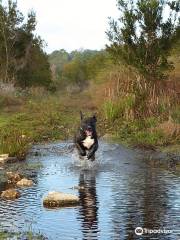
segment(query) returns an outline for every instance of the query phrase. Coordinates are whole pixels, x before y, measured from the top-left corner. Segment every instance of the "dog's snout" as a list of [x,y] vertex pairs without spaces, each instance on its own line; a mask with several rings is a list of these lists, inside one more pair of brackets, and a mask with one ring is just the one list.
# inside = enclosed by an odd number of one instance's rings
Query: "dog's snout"
[[89,126],[88,125],[87,130],[91,131],[93,129],[91,128],[93,127]]

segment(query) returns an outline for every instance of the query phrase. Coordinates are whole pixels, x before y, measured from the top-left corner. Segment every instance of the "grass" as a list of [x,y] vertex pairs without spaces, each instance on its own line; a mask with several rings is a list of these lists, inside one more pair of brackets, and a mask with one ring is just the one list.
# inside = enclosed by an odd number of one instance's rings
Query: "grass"
[[23,233],[18,233],[4,232],[0,232],[0,240],[16,239],[18,240],[22,239],[31,240],[41,240],[48,239],[46,238],[40,234],[35,234],[30,231],[29,232]]
[[[0,110],[0,154],[8,153],[12,156],[16,156],[22,159],[25,157],[26,153],[31,146],[36,143],[50,141],[72,139],[75,130],[80,120],[79,111],[81,110],[88,115],[96,112],[98,116],[98,132],[101,136],[107,133],[111,134],[113,138],[120,142],[130,145],[138,144],[142,144],[162,146],[179,144],[177,136],[165,136],[163,132],[157,127],[162,121],[161,116],[157,117],[149,117],[145,119],[134,120],[131,114],[131,109],[133,108],[134,100],[133,96],[129,95],[119,98],[107,99],[101,104],[97,104],[96,100],[98,96],[94,95],[88,90],[81,93],[68,96],[59,92],[53,95],[45,93],[39,95],[38,93],[30,95],[27,97],[19,97],[16,101],[20,105],[16,104],[16,108],[10,105],[8,100],[8,106],[3,105]],[[171,115],[173,119],[176,123],[179,123],[180,110],[178,106],[174,106]]]
[[180,106],[175,106],[173,110],[172,109],[172,114],[171,114],[173,119],[175,122],[180,124]]
[[126,117],[129,113],[134,104],[134,99],[133,95],[128,95],[130,96],[122,97],[119,99],[110,99],[105,101],[102,108],[103,108],[103,112],[105,117],[108,121],[109,123],[113,123],[116,119],[123,118],[126,114]]
[[[62,95],[58,94],[58,95],[43,96],[43,98],[36,96],[29,97],[20,105],[18,110],[12,111],[1,109],[0,120],[0,154],[8,153],[12,156],[16,156],[23,159],[31,145],[40,142],[60,140],[64,140],[72,137],[80,118],[79,115],[79,111],[80,109],[88,112],[86,102],[79,101],[79,96],[69,97]],[[81,97],[83,97],[84,101],[90,97],[85,95]]]
[[146,145],[150,145],[158,147],[163,147],[171,145],[175,145],[179,146],[179,137],[177,136],[172,135],[167,135],[158,127],[161,123],[161,119],[159,118],[151,117],[146,119],[128,120],[127,120],[122,117],[123,118],[118,118],[112,122],[108,122],[107,126],[108,126],[105,131],[110,134],[111,134],[113,139],[117,141],[130,146],[135,145],[139,146]]

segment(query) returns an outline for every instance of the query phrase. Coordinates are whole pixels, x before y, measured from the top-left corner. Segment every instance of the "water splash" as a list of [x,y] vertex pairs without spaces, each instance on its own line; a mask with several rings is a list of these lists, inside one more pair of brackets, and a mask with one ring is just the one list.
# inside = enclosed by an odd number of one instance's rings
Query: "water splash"
[[79,157],[79,155],[77,149],[74,149],[72,154],[72,158],[71,156],[73,166],[81,169],[82,170],[92,170],[90,169],[94,170],[98,168],[101,164],[103,159],[103,155],[101,151],[98,151],[96,154],[95,159],[94,161],[88,160],[86,156],[83,157]]

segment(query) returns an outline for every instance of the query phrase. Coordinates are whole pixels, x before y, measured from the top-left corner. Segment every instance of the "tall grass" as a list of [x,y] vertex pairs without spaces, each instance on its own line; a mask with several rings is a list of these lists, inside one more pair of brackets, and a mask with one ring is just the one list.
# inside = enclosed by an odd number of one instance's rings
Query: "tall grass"
[[121,98],[110,99],[106,101],[105,102],[103,105],[103,111],[106,119],[110,122],[112,122],[119,118],[124,118],[128,119],[131,115],[132,111],[130,110],[133,108],[134,104],[134,97],[133,95],[129,95]]
[[[11,112],[7,112],[5,108],[1,108],[0,119],[0,154],[8,154],[11,156],[15,156],[19,158],[23,158],[31,145],[39,142],[59,140],[64,140],[69,138],[73,136],[76,126],[79,121],[79,100],[76,108],[76,99],[71,103],[70,99],[59,95],[52,95],[48,94],[40,96],[34,92],[33,95],[26,97],[24,102],[21,102],[21,105],[15,111]],[[82,100],[81,104],[84,104]]]
[[172,119],[177,123],[180,124],[180,105],[175,105],[177,106],[174,106],[171,112]]
[[31,142],[26,135],[24,135],[22,131],[17,128],[11,127],[9,126],[5,129],[0,129],[0,153],[2,154],[6,153],[10,155],[11,156],[15,156],[19,158],[19,159],[23,159],[24,158],[27,151],[30,146]]

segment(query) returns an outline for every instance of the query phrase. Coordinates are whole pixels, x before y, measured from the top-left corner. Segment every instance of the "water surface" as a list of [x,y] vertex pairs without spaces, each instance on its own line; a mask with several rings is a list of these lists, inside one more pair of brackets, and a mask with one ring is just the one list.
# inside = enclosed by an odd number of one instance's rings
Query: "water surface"
[[[34,147],[26,160],[32,164],[41,162],[43,166],[33,180],[37,183],[33,187],[20,190],[22,194],[21,198],[15,201],[0,201],[0,229],[14,232],[30,230],[41,233],[52,240],[59,239],[65,240],[76,239],[93,240],[100,239],[104,240],[113,239],[150,239],[175,240],[180,239],[180,206],[180,178],[173,173],[156,168],[151,168],[142,157],[139,157],[137,153],[122,146],[117,144],[109,144],[105,142],[100,142],[100,148],[97,155],[97,161],[94,165],[82,166],[77,162],[77,158],[73,153],[73,146],[71,142],[63,142],[59,143]],[[56,209],[47,209],[43,207],[42,202],[43,197],[50,191],[59,191],[76,194],[80,197],[80,207]],[[151,229],[168,229],[172,233],[145,234],[141,236],[137,236],[134,231],[136,227],[141,227]],[[80,189],[72,188],[75,186],[81,186]],[[35,156],[37,151],[41,156]]]

